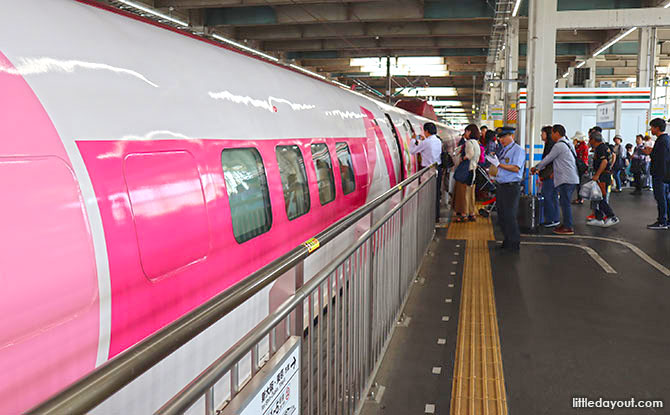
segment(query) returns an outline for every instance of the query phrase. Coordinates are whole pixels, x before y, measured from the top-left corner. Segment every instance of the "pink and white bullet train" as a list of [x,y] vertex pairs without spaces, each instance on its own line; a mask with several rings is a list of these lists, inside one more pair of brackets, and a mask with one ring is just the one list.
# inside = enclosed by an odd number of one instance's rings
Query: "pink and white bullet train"
[[[330,225],[416,171],[416,162],[407,150],[411,130],[418,131],[427,120],[293,70],[86,1],[64,0],[0,0],[0,192],[3,196],[0,213],[0,415],[24,411]],[[93,412],[100,413],[151,413],[258,322],[289,292],[277,286],[267,289],[168,358]],[[352,232],[308,260],[306,270],[308,278],[355,238]],[[441,138],[455,140],[456,132],[440,124]]]

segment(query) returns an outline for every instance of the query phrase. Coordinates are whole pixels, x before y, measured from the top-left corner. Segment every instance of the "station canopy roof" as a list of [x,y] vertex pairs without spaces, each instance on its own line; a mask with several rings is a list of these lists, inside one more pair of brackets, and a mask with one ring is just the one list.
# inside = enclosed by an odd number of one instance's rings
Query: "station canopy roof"
[[[443,113],[440,108],[470,108],[482,99],[486,62],[497,11],[503,3],[516,8],[520,21],[519,73],[524,87],[528,18],[528,0],[507,0],[105,0],[112,5],[137,11],[131,4],[144,5],[172,17],[187,22],[192,30],[226,39],[350,86],[354,84],[368,91],[373,90],[383,95],[388,94],[387,56],[390,60],[394,99],[410,96],[422,96],[436,103],[436,110]],[[622,32],[609,30],[566,30],[557,32],[557,78],[584,57],[604,46]],[[602,53],[598,65],[598,79],[623,80],[634,78],[637,65],[637,32],[632,32]],[[662,6],[667,0],[558,0],[558,10],[608,9]],[[670,39],[670,30],[659,30],[659,40]],[[661,55],[660,66],[669,66],[670,58]],[[448,90],[449,95],[433,93],[435,87]]]

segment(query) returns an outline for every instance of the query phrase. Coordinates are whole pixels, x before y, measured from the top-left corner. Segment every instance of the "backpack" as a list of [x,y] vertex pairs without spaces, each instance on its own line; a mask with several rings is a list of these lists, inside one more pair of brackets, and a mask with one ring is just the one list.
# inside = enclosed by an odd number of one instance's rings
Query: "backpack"
[[565,144],[573,155],[576,163],[577,173],[578,171],[578,176],[581,177],[588,171],[588,167],[587,165],[581,158],[577,157],[576,152],[572,150],[572,148],[564,141],[559,141],[559,143],[561,143]]

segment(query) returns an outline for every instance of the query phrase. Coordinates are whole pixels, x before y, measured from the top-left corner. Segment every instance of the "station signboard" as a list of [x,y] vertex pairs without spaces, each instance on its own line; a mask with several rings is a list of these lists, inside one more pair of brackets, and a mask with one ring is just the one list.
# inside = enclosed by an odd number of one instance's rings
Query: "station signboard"
[[301,415],[301,366],[300,337],[294,336],[289,339],[223,410],[221,415]]
[[621,104],[620,100],[612,100],[597,105],[596,114],[596,125],[604,129],[618,129],[618,125],[620,121],[621,115]]

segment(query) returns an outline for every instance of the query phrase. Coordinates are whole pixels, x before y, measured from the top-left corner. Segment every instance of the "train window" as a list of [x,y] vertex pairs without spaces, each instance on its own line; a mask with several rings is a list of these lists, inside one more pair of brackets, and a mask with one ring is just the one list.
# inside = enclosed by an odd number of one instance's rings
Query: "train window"
[[268,231],[271,227],[272,221],[272,214],[267,182],[262,158],[257,150],[253,148],[240,148],[236,149],[227,149],[222,151],[222,166],[229,200],[234,236],[238,243],[242,243]]
[[327,204],[335,199],[335,191],[334,178],[331,157],[327,145],[323,143],[311,144],[311,150],[316,173],[319,192],[319,197],[321,205]]
[[283,191],[286,211],[288,219],[292,220],[307,213],[310,208],[310,200],[308,182],[303,157],[298,146],[292,145],[290,146],[278,146],[276,150],[276,155],[279,168]]
[[355,177],[351,154],[348,145],[345,143],[337,143],[336,146],[337,157],[339,162],[340,171],[341,175],[343,192],[345,195],[351,193],[355,190]]

